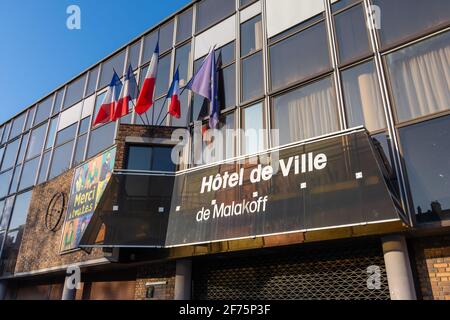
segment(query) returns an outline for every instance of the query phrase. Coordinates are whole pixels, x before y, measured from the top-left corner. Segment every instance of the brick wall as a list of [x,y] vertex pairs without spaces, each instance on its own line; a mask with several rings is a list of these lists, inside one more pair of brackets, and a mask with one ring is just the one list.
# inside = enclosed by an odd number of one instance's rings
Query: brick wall
[[416,239],[412,241],[412,245],[415,257],[415,262],[419,288],[422,298],[426,300],[450,300],[450,236],[441,236],[437,237],[433,237]]
[[23,236],[15,269],[15,273],[35,271],[47,268],[53,267],[100,258],[104,256],[101,249],[93,249],[90,255],[82,251],[77,251],[72,253],[61,255],[59,253],[63,221],[65,216],[65,210],[55,232],[48,230],[45,226],[45,217],[48,205],[55,193],[60,192],[64,192],[66,197],[66,207],[73,174],[73,169],[51,180],[34,188]]
[[146,295],[147,287],[145,284],[149,282],[159,282],[164,281],[168,282],[164,285],[154,285],[154,300],[174,300],[175,272],[175,262],[168,262],[166,263],[160,263],[150,264],[142,266],[138,270],[136,280],[135,296],[135,300],[146,300]]

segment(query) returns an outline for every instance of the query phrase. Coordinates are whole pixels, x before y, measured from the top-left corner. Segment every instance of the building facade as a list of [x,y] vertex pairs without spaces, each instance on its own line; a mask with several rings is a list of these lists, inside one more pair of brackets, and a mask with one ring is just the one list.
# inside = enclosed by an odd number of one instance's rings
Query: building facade
[[[177,298],[222,299],[450,299],[450,167],[448,154],[450,137],[450,2],[443,0],[256,0],[196,0],[0,126],[0,297],[8,299],[172,299]],[[242,224],[198,228],[177,217],[191,214],[183,208],[199,211],[210,198],[196,189],[202,177],[233,172],[233,166],[239,160],[266,155],[276,150],[282,159],[292,154],[327,154],[330,168],[336,168],[323,177],[308,176],[303,180],[274,178],[268,186],[262,182],[250,186],[245,176],[238,193],[216,189],[214,202],[231,203],[245,195],[269,194],[271,213],[282,222],[253,220]],[[233,130],[237,134],[225,135],[221,160],[214,163],[196,163],[195,148],[207,149],[209,144],[191,138],[181,153],[181,163],[176,166],[168,161],[175,130],[187,127],[191,133],[208,122],[208,103],[187,89],[181,95],[181,119],[165,117],[165,96],[175,69],[179,66],[181,87],[187,84],[213,45],[220,59],[218,93],[221,111],[219,131]],[[141,85],[159,36],[160,53],[154,106],[141,117],[133,112],[116,122],[95,127],[91,126],[115,69],[123,77],[130,63]],[[65,221],[79,169],[113,149],[113,167],[90,222],[81,230],[81,249],[64,250]],[[64,286],[68,267],[75,265],[81,270],[81,283],[75,291]],[[303,220],[292,222],[292,209],[304,205]],[[295,188],[304,190],[305,200],[299,204]],[[131,185],[148,187],[144,191],[129,189]],[[340,174],[345,171],[355,175],[353,180]],[[255,130],[262,135],[247,135],[245,130]],[[125,200],[118,191],[129,191]],[[321,160],[313,161],[320,172]]]

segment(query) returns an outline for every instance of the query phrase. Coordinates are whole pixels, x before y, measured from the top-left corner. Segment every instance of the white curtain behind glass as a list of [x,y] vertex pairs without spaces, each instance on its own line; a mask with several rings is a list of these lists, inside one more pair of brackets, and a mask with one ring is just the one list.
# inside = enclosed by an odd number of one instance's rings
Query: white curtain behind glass
[[449,109],[450,105],[450,33],[430,39],[408,48],[404,49],[392,54],[388,59],[392,81],[392,85],[397,111],[399,121],[405,121],[429,114]]

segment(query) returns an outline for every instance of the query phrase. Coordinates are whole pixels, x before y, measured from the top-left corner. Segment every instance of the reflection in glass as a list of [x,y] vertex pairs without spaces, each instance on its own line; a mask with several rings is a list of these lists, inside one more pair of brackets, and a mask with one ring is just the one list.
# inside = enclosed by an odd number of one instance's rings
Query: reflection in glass
[[160,49],[160,53],[162,53],[166,51],[171,48],[172,48],[173,38],[174,22],[172,19],[171,21],[167,23],[160,28],[160,43],[159,41]]
[[110,83],[113,76],[114,71],[114,69],[120,78],[123,75],[125,59],[125,50],[122,50],[122,51],[111,58],[102,64],[102,66],[99,85],[99,89],[101,89],[105,87]]
[[156,81],[154,97],[157,98],[167,94],[168,89],[170,84],[169,85],[170,78],[171,54],[169,54],[165,56],[160,58],[158,66],[157,79]]
[[191,51],[191,47],[190,43],[187,43],[187,44],[181,47],[176,50],[175,67],[175,68],[179,67],[180,87],[180,88],[185,86],[186,85],[188,81],[189,71],[190,59]]
[[52,110],[53,98],[55,97],[52,95],[46,99],[42,102],[38,104],[35,118],[34,125],[40,124],[41,122],[45,120],[49,117]]
[[25,123],[26,113],[24,113],[22,114],[13,120],[13,123],[10,134],[10,139],[12,139],[16,137],[20,134],[21,134]]
[[373,61],[369,61],[346,70],[342,72],[342,79],[348,127],[355,127],[363,124],[369,131],[379,130],[386,127],[381,95],[379,84]]
[[96,86],[98,77],[99,70],[99,66],[97,66],[89,72],[89,76],[86,91],[86,96],[92,95],[96,90]]
[[83,98],[84,90],[85,86],[86,74],[85,74],[68,85],[66,91],[66,96],[65,94],[63,109],[70,107],[81,100]]
[[87,134],[85,134],[78,137],[76,146],[75,150],[74,159],[74,163],[73,165],[75,166],[81,163],[84,159],[84,155],[87,137]]
[[50,180],[57,176],[66,171],[70,168],[70,164],[72,153],[74,140],[70,142],[65,144],[54,149],[53,158],[50,169],[49,178]]
[[57,146],[62,144],[75,138],[77,127],[77,123],[74,124],[58,132],[56,137],[56,141],[55,145]]
[[53,117],[50,122],[50,126],[48,131],[46,144],[45,149],[52,147],[55,139],[57,126],[58,121],[58,117]]
[[198,3],[197,7],[196,20],[196,31],[199,32],[216,23],[231,14],[235,11],[235,0],[223,0],[219,1],[213,0],[203,0]]
[[45,140],[45,136],[47,125],[48,124],[44,124],[39,127],[36,128],[31,132],[31,136],[29,144],[26,159],[30,159],[41,153],[41,151]]
[[450,117],[447,116],[405,127],[400,129],[400,139],[402,146],[404,160],[415,212],[419,221],[426,221],[444,219],[450,219],[450,195],[449,191],[450,183]]
[[19,186],[19,191],[25,189],[34,185],[37,172],[38,172],[38,167],[40,158],[38,157],[34,159],[29,161],[24,164],[21,179]]
[[187,39],[192,36],[192,8],[191,8],[178,15],[177,25],[177,29],[176,42],[178,43]]
[[245,56],[251,53],[262,49],[262,33],[261,16],[259,15],[245,22],[241,26],[241,56]]
[[0,197],[3,197],[7,195],[8,193],[9,188],[12,175],[13,171],[11,168],[9,171],[4,172],[0,174]]
[[242,155],[255,153],[264,149],[265,145],[264,133],[263,129],[265,128],[264,122],[263,103],[258,103],[258,104],[245,108],[242,112],[242,127],[243,131],[242,144]]
[[263,82],[264,78],[263,74],[262,55],[261,51],[249,57],[242,60],[242,68],[241,72],[242,78],[242,101],[247,101],[262,96],[264,92],[263,87]]
[[1,172],[2,171],[15,165],[16,157],[19,146],[20,139],[16,139],[15,141],[9,143],[6,147],[4,157],[1,168]]
[[91,132],[89,140],[89,144],[88,148],[87,159],[88,159],[111,146],[112,146],[115,136],[115,122],[111,122],[99,128],[92,131]]
[[42,157],[42,161],[39,173],[38,181],[37,183],[39,184],[45,182],[47,177],[48,168],[50,160],[51,151],[47,151],[49,152],[44,153]]

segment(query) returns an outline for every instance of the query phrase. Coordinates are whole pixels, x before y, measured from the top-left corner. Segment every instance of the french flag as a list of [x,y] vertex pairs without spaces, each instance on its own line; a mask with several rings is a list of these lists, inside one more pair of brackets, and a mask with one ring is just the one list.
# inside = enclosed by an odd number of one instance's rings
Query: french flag
[[106,94],[93,124],[94,126],[103,123],[107,123],[114,120],[114,114],[115,106],[119,98],[122,87],[122,83],[119,77],[114,70],[114,73]]
[[159,58],[159,38],[152,56],[151,61],[144,80],[135,108],[136,113],[141,114],[145,113],[153,104],[153,96],[155,87],[158,68]]
[[128,69],[120,95],[120,97],[117,103],[112,120],[114,121],[128,114],[129,112],[129,102],[137,98],[137,94],[138,90],[136,79],[134,75],[132,67],[130,63]]
[[170,103],[168,113],[169,111],[169,114],[173,116],[173,117],[180,118],[181,114],[180,102],[179,97],[179,71],[178,66],[174,75],[173,80],[167,95],[167,99],[171,98],[170,99]]

